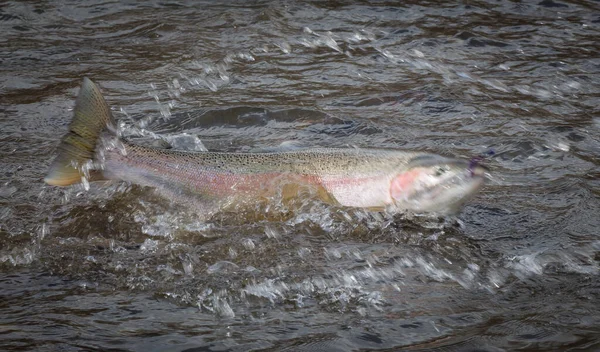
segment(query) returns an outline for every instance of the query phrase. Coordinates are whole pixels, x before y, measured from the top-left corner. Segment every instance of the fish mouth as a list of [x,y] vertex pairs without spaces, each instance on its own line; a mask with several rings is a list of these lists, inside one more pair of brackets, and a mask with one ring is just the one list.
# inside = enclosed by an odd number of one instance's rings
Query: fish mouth
[[485,177],[486,173],[488,173],[490,169],[486,166],[481,164],[481,161],[484,159],[480,157],[476,157],[471,159],[468,165],[468,169],[470,172],[472,177],[478,176],[479,177]]
[[453,168],[460,169],[461,171],[437,184],[428,187],[430,190],[435,189],[440,193],[453,187],[460,187],[472,189],[472,193],[476,191],[485,183],[489,170],[486,166],[478,164],[473,166],[472,163],[461,160],[454,160],[448,164]]

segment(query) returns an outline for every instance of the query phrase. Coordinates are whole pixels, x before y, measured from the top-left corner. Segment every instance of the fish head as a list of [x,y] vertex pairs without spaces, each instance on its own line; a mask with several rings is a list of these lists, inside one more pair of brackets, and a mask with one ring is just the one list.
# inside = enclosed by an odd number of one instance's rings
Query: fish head
[[393,206],[400,210],[407,210],[415,212],[432,212],[442,214],[450,214],[457,213],[463,204],[474,196],[483,185],[486,179],[487,168],[479,164],[477,160],[469,161],[443,157],[435,155],[425,154],[413,158],[400,173],[393,177],[390,187],[390,195],[393,201]]

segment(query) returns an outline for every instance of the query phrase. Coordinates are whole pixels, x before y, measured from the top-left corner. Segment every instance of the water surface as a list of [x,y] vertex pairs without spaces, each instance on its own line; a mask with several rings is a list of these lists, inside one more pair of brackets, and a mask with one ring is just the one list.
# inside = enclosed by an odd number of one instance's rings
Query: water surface
[[[0,4],[0,156],[0,345],[3,350],[69,351],[84,350],[121,351],[371,350],[506,351],[592,351],[600,349],[600,219],[600,4],[596,1],[543,1],[539,2],[477,1],[456,5],[444,2],[322,1],[134,2],[10,1]],[[60,188],[43,185],[42,179],[71,117],[74,98],[84,75],[98,82],[129,140],[158,145],[158,135],[178,148],[241,151],[273,147],[290,140],[310,146],[399,148],[467,158],[495,151],[486,162],[493,178],[457,218],[430,218],[407,214],[389,215],[331,206],[309,199],[290,204],[219,214],[209,221],[199,221],[192,213],[144,188],[123,184]]]

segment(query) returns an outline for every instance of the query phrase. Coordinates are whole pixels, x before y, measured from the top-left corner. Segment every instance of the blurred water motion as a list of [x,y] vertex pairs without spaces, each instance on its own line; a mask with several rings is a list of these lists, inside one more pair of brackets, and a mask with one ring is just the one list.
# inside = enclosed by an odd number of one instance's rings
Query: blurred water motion
[[[600,350],[599,260],[600,166],[600,77],[599,14],[596,2],[571,1],[450,3],[442,2],[287,2],[279,1],[82,3],[78,2],[10,1],[0,4],[0,62],[0,269],[0,316],[3,350],[191,350],[363,350],[409,348],[413,350],[504,351]],[[314,200],[219,214],[207,223],[146,189],[125,184],[59,189],[43,185],[42,178],[71,117],[74,98],[83,75],[99,82],[127,138],[158,147],[227,151],[267,150],[282,145],[413,149],[466,158],[496,152],[484,163],[493,170],[491,183],[456,218],[430,218],[407,214],[395,216],[329,206]]]

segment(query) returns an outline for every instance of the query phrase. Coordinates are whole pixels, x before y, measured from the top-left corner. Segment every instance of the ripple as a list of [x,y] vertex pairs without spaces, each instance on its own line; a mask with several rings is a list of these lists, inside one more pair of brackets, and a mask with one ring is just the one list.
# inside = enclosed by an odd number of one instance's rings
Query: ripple
[[[591,348],[597,345],[598,247],[597,238],[599,141],[597,12],[592,4],[546,0],[536,2],[418,3],[268,2],[240,3],[118,3],[101,1],[62,5],[8,1],[0,7],[1,51],[0,96],[2,170],[0,174],[0,258],[4,349],[34,349],[41,344],[60,351],[88,347],[97,350],[120,349],[185,350],[197,349],[290,350],[340,349],[489,350]],[[301,146],[360,146],[413,149],[469,158],[493,149],[497,154],[486,162],[492,177],[482,192],[468,204],[458,218],[433,219],[410,215],[399,216],[328,206],[313,199],[218,213],[206,221],[204,214],[186,212],[145,188],[121,184],[62,189],[42,185],[41,179],[68,124],[78,84],[84,75],[99,82],[127,136],[143,144],[189,150],[249,151],[275,148],[290,141]]]

